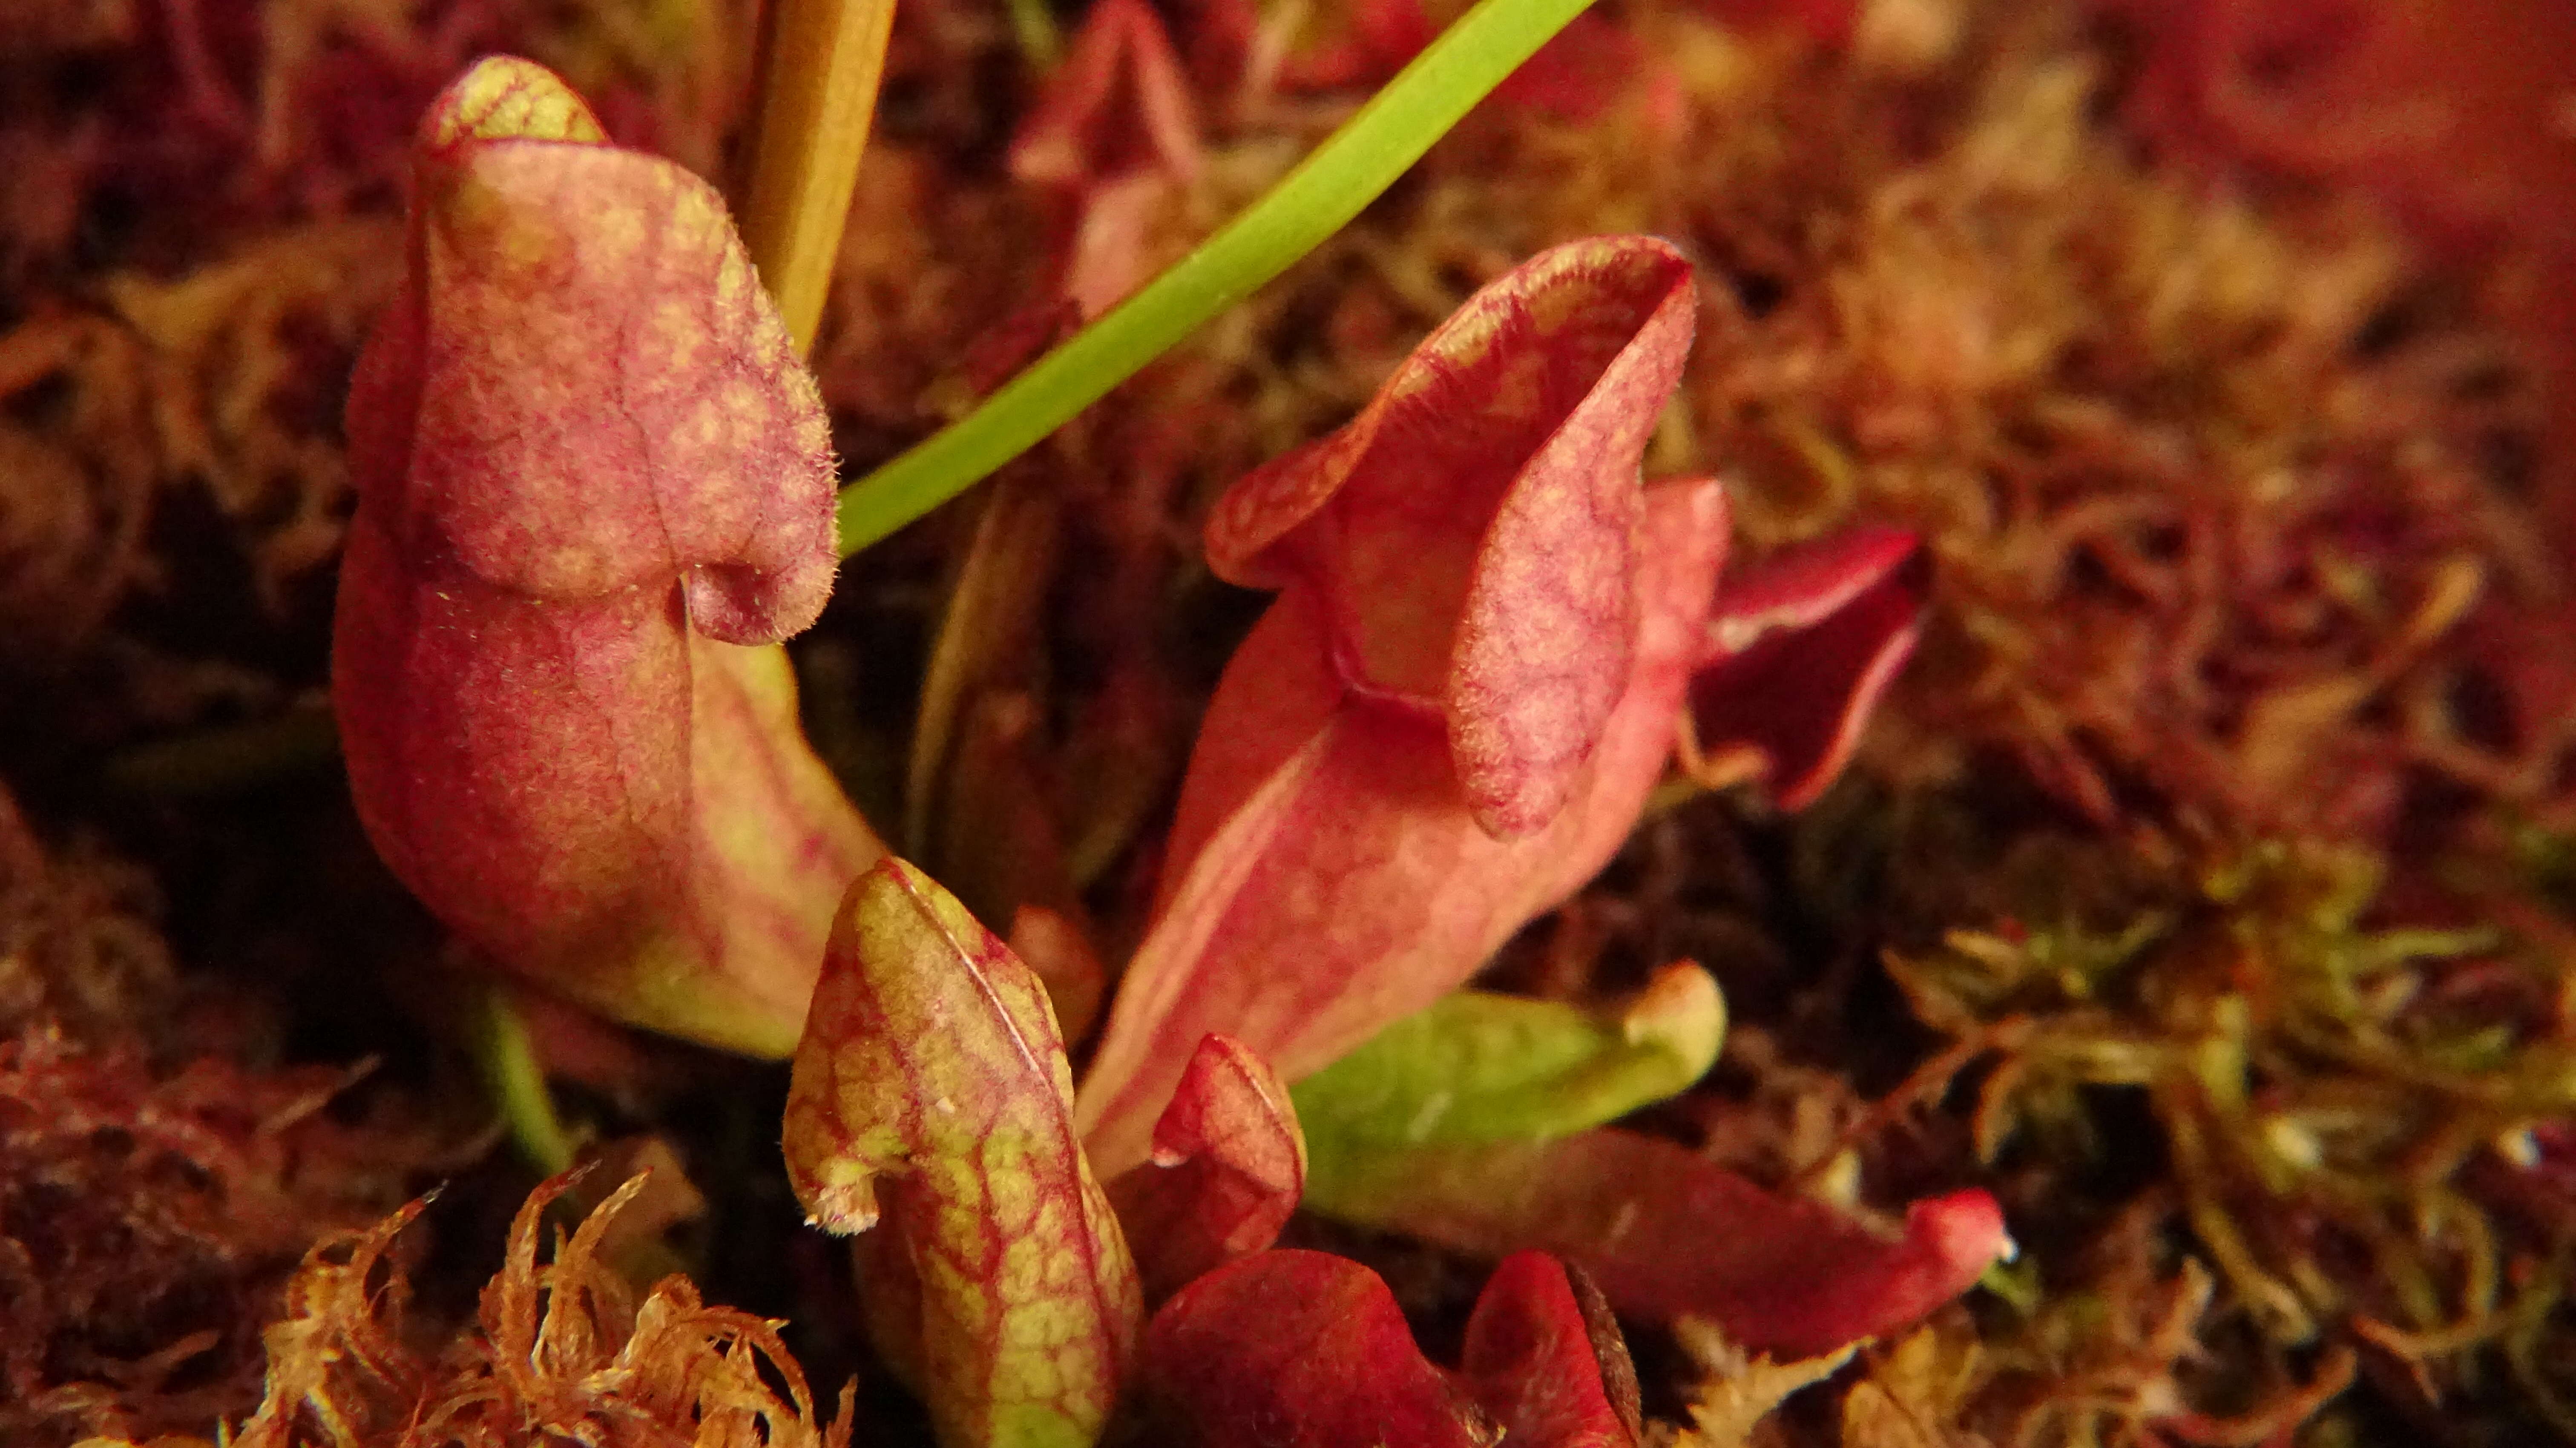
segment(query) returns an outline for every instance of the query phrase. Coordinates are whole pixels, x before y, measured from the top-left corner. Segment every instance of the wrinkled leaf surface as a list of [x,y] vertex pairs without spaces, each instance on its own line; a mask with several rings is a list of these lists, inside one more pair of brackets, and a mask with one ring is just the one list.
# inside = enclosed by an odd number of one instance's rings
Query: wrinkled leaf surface
[[886,859],[856,883],[837,921],[795,1064],[783,1135],[797,1197],[821,1226],[842,1233],[873,1231],[868,1257],[872,1324],[927,1400],[945,1446],[1088,1444],[1099,1436],[1127,1367],[1141,1310],[1136,1275],[1108,1202],[1089,1171],[1070,1122],[1071,1078],[1042,984],[944,889],[901,860]]
[[1293,1082],[1462,982],[1513,930],[1581,884],[1623,840],[1669,754],[1685,676],[1697,659],[1724,539],[1723,501],[1711,483],[1642,489],[1637,470],[1648,431],[1676,380],[1692,325],[1688,266],[1667,246],[1645,238],[1601,238],[1548,251],[1483,290],[1424,343],[1351,425],[1262,467],[1231,489],[1208,526],[1211,565],[1232,580],[1283,590],[1219,682],[1185,782],[1154,923],[1129,970],[1081,1102],[1086,1133],[1107,1170],[1141,1159],[1152,1122],[1200,1037],[1233,1035]]
[[359,504],[349,530],[333,643],[334,701],[358,813],[387,864],[450,926],[503,964],[616,1017],[739,1049],[782,1055],[792,1046],[834,902],[880,848],[797,731],[792,678],[775,642],[809,625],[829,591],[835,560],[829,439],[820,402],[710,186],[663,159],[610,147],[581,101],[541,67],[502,57],[481,63],[445,91],[420,126],[404,280],[356,365],[346,417]]

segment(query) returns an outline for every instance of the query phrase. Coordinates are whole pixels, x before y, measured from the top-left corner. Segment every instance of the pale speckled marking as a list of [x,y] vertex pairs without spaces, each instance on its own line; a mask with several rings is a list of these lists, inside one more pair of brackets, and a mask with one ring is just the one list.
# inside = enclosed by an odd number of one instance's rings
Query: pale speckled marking
[[803,1194],[853,1159],[883,1172],[888,1214],[921,1283],[920,1358],[944,1444],[1088,1444],[1105,1422],[1142,1310],[1124,1240],[1071,1132],[1071,1080],[1050,1008],[1038,979],[927,876],[891,860],[861,879],[846,902],[798,1056],[785,1135],[792,1175]]
[[595,115],[578,95],[542,66],[516,57],[494,55],[479,62],[443,92],[442,103],[425,118],[420,139],[425,147],[440,148],[465,140],[527,139],[602,144],[606,136]]

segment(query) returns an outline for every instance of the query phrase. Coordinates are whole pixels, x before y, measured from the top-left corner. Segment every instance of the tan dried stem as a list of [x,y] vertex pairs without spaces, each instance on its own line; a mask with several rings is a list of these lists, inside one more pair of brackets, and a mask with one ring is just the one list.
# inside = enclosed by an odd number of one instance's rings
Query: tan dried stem
[[763,37],[764,53],[752,177],[740,224],[747,247],[800,353],[810,352],[844,229],[879,87],[893,11],[893,0],[777,0]]

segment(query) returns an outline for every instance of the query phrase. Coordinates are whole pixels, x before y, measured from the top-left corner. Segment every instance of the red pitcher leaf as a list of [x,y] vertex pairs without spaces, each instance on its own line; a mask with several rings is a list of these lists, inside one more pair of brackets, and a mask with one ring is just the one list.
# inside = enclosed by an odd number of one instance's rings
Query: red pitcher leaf
[[483,62],[449,88],[422,124],[405,277],[353,374],[347,421],[359,505],[350,525],[334,626],[334,699],[355,802],[371,838],[392,869],[459,934],[504,964],[607,1015],[737,1049],[782,1055],[792,1047],[834,902],[881,848],[801,737],[785,656],[766,644],[804,627],[821,607],[835,564],[831,466],[821,405],[709,187],[664,160],[607,147],[579,99],[538,66],[505,58]]
[[1086,316],[1099,316],[1155,273],[1160,233],[1169,233],[1182,192],[1201,175],[1203,160],[1191,90],[1160,14],[1145,0],[1099,0],[1088,12],[1064,62],[1047,80],[1011,145],[1007,163],[1015,179],[1050,189],[1063,206],[1057,287]]
[[1580,884],[1624,838],[1671,747],[1672,718],[1651,716],[1696,659],[1724,540],[1724,501],[1710,483],[1641,490],[1638,456],[1688,345],[1691,291],[1687,266],[1660,241],[1612,237],[1555,248],[1491,285],[1430,337],[1354,423],[1249,475],[1225,497],[1207,531],[1212,567],[1231,578],[1285,589],[1231,662],[1212,702],[1182,791],[1154,923],[1130,968],[1082,1099],[1084,1126],[1106,1170],[1132,1164],[1195,1043],[1210,1031],[1234,1035],[1292,1082],[1461,982],[1518,926]]
[[1352,424],[1260,468],[1230,489],[1206,530],[1211,567],[1236,583],[1319,589],[1327,603],[1333,663],[1348,690],[1415,702],[1444,718],[1455,769],[1480,822],[1498,837],[1525,834],[1546,824],[1562,806],[1628,681],[1639,606],[1634,580],[1641,508],[1638,460],[1688,351],[1694,312],[1689,266],[1667,244],[1647,238],[1612,236],[1548,250],[1484,288],[1420,344]]
[[872,1324],[893,1336],[888,1357],[911,1366],[947,1448],[1036,1441],[1089,1444],[1106,1421],[1141,1317],[1137,1280],[1114,1215],[1087,1167],[1071,1124],[1071,1077],[1041,983],[949,894],[904,861],[888,858],[859,878],[836,921],[793,1072],[783,1131],[787,1165],[799,1199],[821,1226],[845,1234],[883,1224],[870,1245],[870,1290],[895,1294],[872,1305]]
[[548,72],[523,60],[486,60],[449,88],[422,123],[411,226],[412,265],[352,387],[353,439],[379,523],[413,559],[452,550],[451,570],[544,599],[589,599],[678,577],[694,628],[730,643],[771,643],[809,626],[828,594],[836,562],[828,430],[815,388],[766,298],[713,188],[670,162],[602,144],[586,108]]
[[1148,1298],[1162,1299],[1224,1263],[1269,1248],[1302,1197],[1306,1163],[1304,1142],[1286,1090],[1259,1057],[1228,1037],[1212,1034],[1203,1040],[1154,1130],[1152,1159],[1109,1183],[1109,1195],[1136,1251]]
[[1357,1262],[1327,1253],[1273,1249],[1217,1268],[1182,1291],[1156,1313],[1144,1334],[1142,1381],[1156,1442],[1210,1448],[1356,1448],[1491,1448],[1498,1437],[1445,1375],[1421,1355],[1397,1302],[1377,1275]]
[[1927,596],[1916,536],[1894,528],[1861,527],[1781,553],[1727,580],[1708,625],[1706,650],[1691,683],[1684,759],[1694,776],[1715,788],[1751,777],[1764,777],[1782,809],[1801,809],[1824,791],[1848,761],[1871,712],[1913,650]]
[[1544,1142],[1346,1152],[1311,1163],[1308,1205],[1339,1218],[1408,1233],[1456,1250],[1495,1256],[1528,1247],[1553,1252],[1589,1273],[1619,1310],[1649,1319],[1710,1318],[1749,1348],[1806,1356],[1904,1325],[1963,1292],[2011,1246],[1994,1199],[1975,1189],[1913,1203],[1895,1240],[1817,1201],[1773,1194],[1676,1144],[1610,1128]]
[[1504,1442],[1534,1448],[1632,1448],[1641,1430],[1637,1380],[1625,1341],[1596,1290],[1589,1303],[1563,1264],[1544,1252],[1523,1251],[1504,1259],[1482,1290],[1466,1327],[1462,1373],[1479,1403],[1504,1431]]
[[1007,164],[1013,177],[1025,183],[1085,189],[1101,178],[1142,167],[1157,168],[1182,181],[1195,180],[1203,164],[1194,105],[1174,47],[1160,16],[1146,0],[1099,0],[1088,11],[1063,62],[1046,81],[1010,145]]
[[1155,921],[1129,967],[1080,1101],[1095,1162],[1112,1173],[1143,1159],[1149,1130],[1202,1036],[1230,1034],[1294,1082],[1462,983],[1522,924],[1578,888],[1618,848],[1668,758],[1686,672],[1697,657],[1727,523],[1716,485],[1687,483],[1649,492],[1633,586],[1640,605],[1626,688],[1557,816],[1539,831],[1507,841],[1485,831],[1459,782],[1439,717],[1347,685],[1337,671],[1320,589],[1293,584],[1255,627],[1219,682],[1186,778]]

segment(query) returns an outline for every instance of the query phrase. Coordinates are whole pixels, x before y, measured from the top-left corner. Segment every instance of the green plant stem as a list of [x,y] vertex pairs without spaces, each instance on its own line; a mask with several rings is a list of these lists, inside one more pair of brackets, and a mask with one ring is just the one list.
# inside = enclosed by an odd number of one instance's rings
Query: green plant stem
[[572,1165],[574,1145],[558,1114],[525,1025],[504,987],[487,981],[483,987],[472,1043],[473,1058],[515,1147],[530,1166],[550,1177]]
[[840,544],[845,556],[876,542],[962,492],[1034,444],[1211,318],[1273,278],[1358,214],[1494,87],[1588,5],[1591,0],[1481,0],[1284,180],[1186,258],[987,398],[974,412],[841,491],[838,511]]
[[249,791],[283,777],[322,770],[334,763],[337,747],[334,722],[327,704],[296,705],[268,718],[212,728],[127,749],[112,756],[102,770],[104,783],[116,793],[144,798],[177,799],[221,797]]

